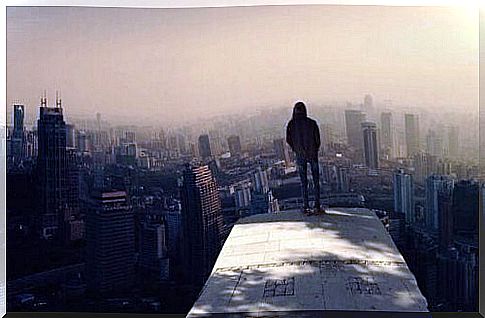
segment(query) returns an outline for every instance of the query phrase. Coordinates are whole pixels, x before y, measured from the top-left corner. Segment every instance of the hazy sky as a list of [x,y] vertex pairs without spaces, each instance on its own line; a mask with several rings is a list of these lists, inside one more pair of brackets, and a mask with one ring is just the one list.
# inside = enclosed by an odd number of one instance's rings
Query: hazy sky
[[7,8],[7,102],[9,106],[16,100],[25,103],[31,118],[36,117],[40,96],[45,88],[48,92],[50,103],[54,104],[55,90],[60,89],[67,114],[93,114],[98,110],[106,119],[124,117],[133,120],[148,118],[153,123],[245,109],[251,110],[264,106],[289,105],[299,98],[315,104],[334,100],[360,102],[366,93],[372,93],[377,101],[392,99],[394,103],[421,107],[475,110],[478,106],[478,15],[469,9],[429,7],[342,6],[317,5],[313,6],[270,6],[182,9],[76,8]]

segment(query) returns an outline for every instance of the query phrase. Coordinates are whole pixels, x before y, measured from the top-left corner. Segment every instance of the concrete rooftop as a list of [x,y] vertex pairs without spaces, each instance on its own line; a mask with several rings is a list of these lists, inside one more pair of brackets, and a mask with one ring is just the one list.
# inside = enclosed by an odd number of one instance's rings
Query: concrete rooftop
[[242,219],[234,226],[198,299],[187,317],[196,317],[215,313],[226,314],[249,313],[254,316],[266,312],[290,312],[322,310],[350,310],[405,311],[418,312],[427,311],[427,302],[418,288],[415,278],[375,213],[363,208],[332,208],[327,210],[328,215],[318,216],[304,216],[300,211],[287,211],[271,214],[256,215]]

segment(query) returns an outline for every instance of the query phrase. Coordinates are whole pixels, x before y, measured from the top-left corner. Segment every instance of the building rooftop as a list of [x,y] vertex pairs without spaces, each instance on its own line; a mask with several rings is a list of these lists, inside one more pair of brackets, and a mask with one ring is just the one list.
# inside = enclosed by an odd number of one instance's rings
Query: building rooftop
[[280,311],[295,311],[304,312],[320,310],[356,310],[403,311],[418,312],[427,311],[427,303],[417,285],[416,281],[383,225],[372,211],[362,208],[329,208],[325,216],[305,216],[297,210],[251,216],[240,220],[233,228],[223,247],[210,276],[188,316],[195,317],[218,313],[225,314],[257,313]]

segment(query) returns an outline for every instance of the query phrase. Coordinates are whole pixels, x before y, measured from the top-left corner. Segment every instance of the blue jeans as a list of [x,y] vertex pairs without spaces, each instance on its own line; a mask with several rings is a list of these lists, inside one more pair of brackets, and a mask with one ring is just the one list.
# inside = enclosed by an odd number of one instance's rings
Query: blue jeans
[[308,163],[310,164],[311,168],[312,175],[314,188],[315,202],[314,208],[320,208],[320,193],[319,170],[318,159],[309,160],[302,157],[296,157],[297,168],[300,176],[302,193],[303,198],[304,208],[309,208],[308,190],[308,186],[307,169]]

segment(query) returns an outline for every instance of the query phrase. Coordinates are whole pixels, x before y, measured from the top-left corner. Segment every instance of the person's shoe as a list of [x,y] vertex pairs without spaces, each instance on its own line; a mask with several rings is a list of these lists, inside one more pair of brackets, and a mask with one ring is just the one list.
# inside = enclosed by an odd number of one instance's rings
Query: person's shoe
[[303,209],[303,214],[309,216],[309,215],[313,215],[313,211],[308,207],[304,208]]
[[314,210],[314,214],[320,215],[324,215],[327,214],[327,213],[324,208],[320,207],[316,207]]

